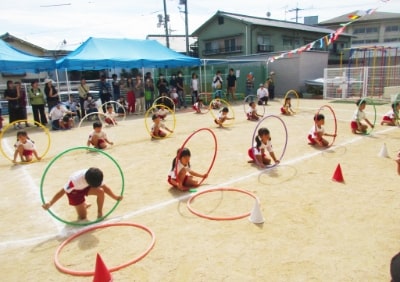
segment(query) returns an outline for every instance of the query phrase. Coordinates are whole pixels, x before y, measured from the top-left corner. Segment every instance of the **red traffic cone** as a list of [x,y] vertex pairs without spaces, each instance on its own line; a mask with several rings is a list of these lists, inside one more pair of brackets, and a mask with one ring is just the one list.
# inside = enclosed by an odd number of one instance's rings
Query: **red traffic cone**
[[96,260],[95,272],[94,275],[93,282],[112,282],[113,280],[113,279],[109,270],[108,270],[101,257],[98,253],[97,255]]
[[333,176],[332,179],[334,181],[343,183],[344,181],[340,164],[338,164]]

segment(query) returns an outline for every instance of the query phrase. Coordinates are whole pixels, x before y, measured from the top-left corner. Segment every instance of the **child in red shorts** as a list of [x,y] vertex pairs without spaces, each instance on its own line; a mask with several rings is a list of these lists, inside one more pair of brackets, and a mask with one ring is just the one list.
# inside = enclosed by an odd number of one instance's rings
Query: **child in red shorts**
[[[186,191],[190,189],[190,187],[199,187],[199,182],[192,177],[194,176],[204,178],[208,178],[208,174],[201,174],[191,170],[190,165],[190,161],[191,153],[188,148],[183,148],[181,151],[180,148],[177,152],[177,157],[175,157],[172,162],[172,167],[168,175],[168,183],[174,187],[182,191]],[[179,159],[177,162],[178,157]]]
[[42,205],[42,206],[46,211],[63,196],[66,194],[70,205],[75,207],[79,220],[87,220],[87,208],[88,206],[85,201],[85,197],[89,195],[93,195],[97,197],[97,218],[103,217],[103,206],[105,197],[104,194],[106,194],[113,199],[118,201],[122,201],[122,196],[115,195],[109,187],[103,183],[103,173],[100,169],[92,167],[92,168],[80,170],[73,173],[69,178],[69,180],[60,191],[56,193],[50,201]]
[[97,121],[93,123],[93,131],[89,136],[87,143],[87,146],[93,145],[95,148],[100,149],[105,149],[107,146],[107,144],[113,145],[114,143],[108,140],[106,133],[102,130],[102,123]]
[[18,131],[17,134],[17,141],[15,145],[14,144],[15,149],[13,161],[15,164],[17,161],[17,157],[19,156],[22,162],[31,162],[33,159],[33,155],[38,160],[42,159],[38,156],[38,155],[34,142],[29,138],[27,132],[25,131]]

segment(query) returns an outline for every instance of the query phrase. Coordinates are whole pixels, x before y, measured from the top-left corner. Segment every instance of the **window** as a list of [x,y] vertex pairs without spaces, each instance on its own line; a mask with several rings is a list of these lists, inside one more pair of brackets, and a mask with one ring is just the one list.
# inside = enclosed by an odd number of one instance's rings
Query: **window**
[[300,47],[300,41],[299,39],[291,38],[283,38],[283,48],[286,49],[290,49]]
[[352,44],[363,44],[366,42],[363,40],[352,40]]
[[356,34],[365,33],[365,27],[358,27],[360,28],[355,28],[353,34]]
[[229,52],[236,51],[236,40],[234,39],[226,39],[225,38],[224,43],[225,52]]
[[378,32],[378,28],[376,27],[367,27],[366,29],[366,33],[377,33]]
[[369,39],[365,40],[365,43],[377,43],[380,41],[377,39]]
[[385,31],[386,32],[398,32],[399,30],[399,26],[395,25],[393,26],[386,26]]
[[384,42],[396,42],[400,41],[400,38],[388,38],[384,39]]
[[271,39],[269,35],[260,35],[257,37],[257,41],[258,45],[271,45]]

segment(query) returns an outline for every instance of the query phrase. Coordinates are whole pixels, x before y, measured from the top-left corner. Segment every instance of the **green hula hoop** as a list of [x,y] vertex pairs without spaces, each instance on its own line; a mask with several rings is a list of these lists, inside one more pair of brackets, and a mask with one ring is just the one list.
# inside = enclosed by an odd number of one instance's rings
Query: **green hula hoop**
[[[74,147],[63,151],[53,158],[47,166],[41,178],[40,187],[40,193],[42,204],[46,203],[43,193],[43,186],[45,178],[50,168],[53,164],[55,162],[61,157],[66,154],[72,151],[81,150],[88,150],[100,153],[110,159],[116,166],[121,176],[122,184],[120,196],[123,196],[125,183],[124,179],[124,175],[122,170],[120,166],[115,159],[108,154],[101,150],[95,148],[80,146],[82,147]],[[47,210],[52,217],[59,221],[68,225],[79,226],[85,226],[97,223],[101,221],[110,215],[116,208],[119,204],[120,201],[116,201],[114,205],[104,216],[93,221],[85,222],[74,222],[65,220],[56,215],[50,208]]]

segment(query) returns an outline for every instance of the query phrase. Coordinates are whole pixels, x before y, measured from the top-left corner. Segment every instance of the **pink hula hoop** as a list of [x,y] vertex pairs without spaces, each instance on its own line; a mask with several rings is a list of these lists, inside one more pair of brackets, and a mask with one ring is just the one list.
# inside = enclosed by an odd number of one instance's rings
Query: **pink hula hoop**
[[[175,175],[178,175],[178,171],[177,170],[178,166],[178,162],[180,158],[180,155],[183,149],[192,137],[202,131],[206,131],[210,133],[213,138],[214,142],[214,146],[215,148],[213,157],[210,165],[206,173],[208,175],[212,168],[215,162],[216,157],[217,153],[217,139],[214,132],[211,129],[207,128],[200,128],[187,137],[187,138],[183,144],[180,148],[177,155],[176,159],[175,168]],[[198,185],[200,186],[200,185],[204,182],[205,178],[202,178]]]
[[141,229],[145,231],[151,235],[151,242],[149,246],[145,251],[135,258],[127,262],[117,266],[107,269],[112,272],[119,270],[135,263],[142,259],[151,251],[154,246],[155,242],[155,235],[152,230],[144,226],[138,224],[130,223],[107,223],[109,224],[104,224],[96,226],[91,227],[83,230],[73,235],[67,239],[57,248],[54,259],[54,262],[58,270],[64,273],[76,276],[90,276],[94,275],[94,271],[82,271],[72,270],[62,265],[59,260],[59,255],[63,248],[69,243],[76,238],[88,232],[98,229],[105,228],[113,226],[127,226],[136,227]]
[[329,143],[327,147],[331,147],[334,143],[337,135],[337,121],[335,113],[332,107],[328,105],[324,105],[320,107],[316,115],[320,114],[321,110],[324,108],[325,108],[329,109],[333,116],[334,122],[334,136],[331,142],[332,143]]

